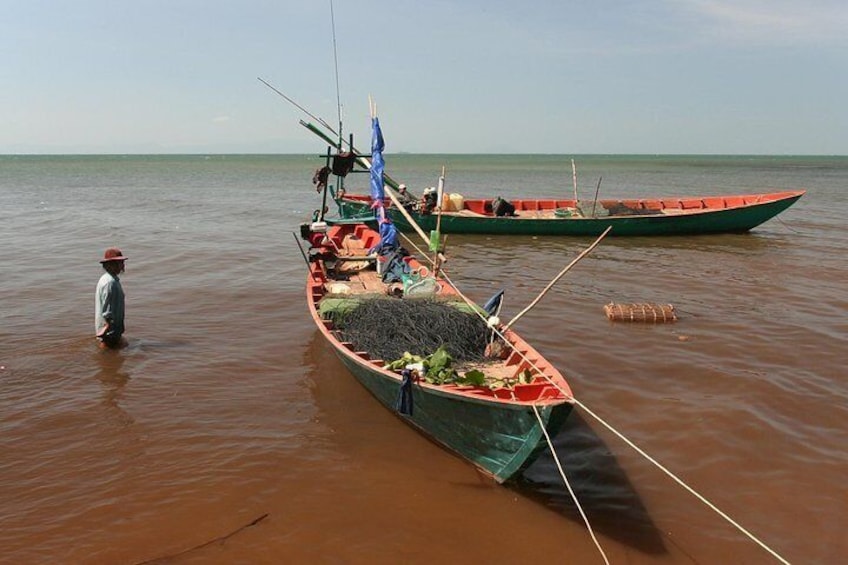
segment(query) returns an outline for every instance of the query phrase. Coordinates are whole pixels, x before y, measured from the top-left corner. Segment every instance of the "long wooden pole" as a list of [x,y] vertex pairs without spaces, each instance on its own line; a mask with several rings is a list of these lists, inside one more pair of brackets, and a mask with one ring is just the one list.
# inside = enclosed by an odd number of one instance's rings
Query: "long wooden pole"
[[440,231],[440,227],[442,212],[444,196],[445,172],[445,166],[442,167],[441,175],[438,181],[437,197],[438,207],[438,213],[437,218],[436,231],[439,232]]
[[428,247],[429,245],[429,239],[422,229],[409,214],[400,202],[391,187],[387,186],[385,191],[393,203],[403,215],[407,221],[415,230],[423,240]]
[[441,239],[440,228],[444,199],[445,167],[443,166],[438,182],[437,198],[438,206],[436,229],[436,236],[437,240],[436,249],[433,250],[434,256],[433,265],[434,263],[434,276],[438,276],[439,270],[439,263]]
[[612,228],[611,224],[595,241],[564,268],[527,307],[509,321],[504,328],[504,331],[509,328],[520,318],[537,304],[541,299],[553,286],[561,278],[579,261],[588,254],[596,247]]
[[575,208],[579,207],[578,206],[578,199],[577,180],[576,167],[574,159],[571,159],[572,171],[573,188],[574,196]]
[[595,195],[593,202],[592,211],[591,217],[594,218],[595,216],[595,212],[596,206],[598,199],[599,191],[602,179],[601,175],[597,184]]

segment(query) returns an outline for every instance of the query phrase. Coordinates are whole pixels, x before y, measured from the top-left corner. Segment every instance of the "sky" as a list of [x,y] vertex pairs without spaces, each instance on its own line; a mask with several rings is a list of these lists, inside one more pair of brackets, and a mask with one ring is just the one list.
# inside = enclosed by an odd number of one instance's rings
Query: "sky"
[[388,153],[711,154],[848,155],[848,3],[843,0],[524,0],[141,0],[0,0],[0,154],[312,153],[325,145],[297,123],[308,116],[259,81],[261,77],[314,115],[353,133],[357,147],[368,148],[370,133],[369,96],[376,102]]

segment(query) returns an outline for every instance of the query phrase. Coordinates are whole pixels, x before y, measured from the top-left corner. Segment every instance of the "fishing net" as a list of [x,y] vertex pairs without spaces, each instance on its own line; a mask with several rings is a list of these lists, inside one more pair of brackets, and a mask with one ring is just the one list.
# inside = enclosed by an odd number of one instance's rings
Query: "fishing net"
[[366,351],[374,358],[393,360],[401,358],[406,351],[423,357],[432,354],[442,345],[456,362],[470,362],[484,360],[488,329],[485,322],[475,313],[461,310],[444,302],[431,299],[417,298],[413,299],[378,299],[364,300],[355,308],[334,317],[334,325],[339,331],[343,340],[352,343],[357,351]]

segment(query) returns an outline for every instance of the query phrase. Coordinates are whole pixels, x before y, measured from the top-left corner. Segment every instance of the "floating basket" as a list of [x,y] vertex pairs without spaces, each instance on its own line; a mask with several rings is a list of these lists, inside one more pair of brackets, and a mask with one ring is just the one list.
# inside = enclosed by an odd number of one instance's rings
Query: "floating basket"
[[604,310],[609,320],[614,321],[639,322],[648,323],[660,323],[673,322],[677,320],[674,308],[671,304],[653,304],[649,303],[621,304],[610,303],[604,306]]

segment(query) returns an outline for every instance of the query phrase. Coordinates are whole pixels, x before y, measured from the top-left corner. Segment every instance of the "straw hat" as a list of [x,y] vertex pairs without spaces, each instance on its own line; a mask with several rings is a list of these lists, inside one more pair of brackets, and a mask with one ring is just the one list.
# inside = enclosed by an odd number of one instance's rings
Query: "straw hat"
[[123,256],[121,250],[116,247],[111,247],[106,249],[104,253],[104,258],[100,262],[101,264],[114,261],[123,261],[127,260],[127,257]]

